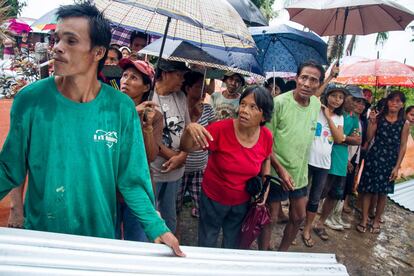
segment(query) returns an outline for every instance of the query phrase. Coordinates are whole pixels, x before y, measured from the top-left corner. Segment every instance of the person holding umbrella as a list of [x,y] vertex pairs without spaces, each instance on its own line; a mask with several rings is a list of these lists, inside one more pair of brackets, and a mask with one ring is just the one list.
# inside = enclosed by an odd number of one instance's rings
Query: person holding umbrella
[[143,224],[144,230],[150,240],[169,245],[177,256],[185,256],[179,247],[178,241],[158,215],[154,207],[154,200],[138,116],[132,101],[125,95],[98,81],[97,74],[103,66],[111,38],[110,23],[96,7],[86,3],[62,6],[57,11],[56,43],[54,47],[55,76],[44,79],[25,87],[14,100],[11,115],[11,123],[8,137],[0,154],[0,199],[13,188],[21,184],[28,173],[29,179],[25,205],[25,229],[108,238],[115,238],[116,188],[120,191],[128,205]]

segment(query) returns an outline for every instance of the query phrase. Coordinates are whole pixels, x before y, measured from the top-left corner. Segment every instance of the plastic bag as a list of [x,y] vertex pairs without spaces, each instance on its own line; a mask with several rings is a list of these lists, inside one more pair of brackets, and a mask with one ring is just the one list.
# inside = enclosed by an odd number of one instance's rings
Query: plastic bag
[[257,203],[253,203],[250,208],[242,224],[242,225],[239,237],[239,249],[249,249],[252,243],[259,235],[264,226],[270,223],[270,212],[266,205],[261,205],[260,207]]

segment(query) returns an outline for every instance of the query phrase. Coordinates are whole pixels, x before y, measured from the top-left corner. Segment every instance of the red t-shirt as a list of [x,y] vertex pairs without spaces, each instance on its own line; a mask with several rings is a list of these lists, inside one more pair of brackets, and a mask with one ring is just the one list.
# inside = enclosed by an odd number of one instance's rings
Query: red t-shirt
[[237,139],[235,134],[233,118],[217,122],[206,127],[213,137],[214,141],[209,141],[209,149],[210,153],[202,184],[202,188],[205,195],[211,199],[224,205],[238,205],[247,202],[251,197],[245,190],[247,180],[259,174],[261,170],[262,162],[272,153],[272,143],[273,141],[271,132],[266,127],[261,127],[258,142],[251,148],[247,148],[241,145]]

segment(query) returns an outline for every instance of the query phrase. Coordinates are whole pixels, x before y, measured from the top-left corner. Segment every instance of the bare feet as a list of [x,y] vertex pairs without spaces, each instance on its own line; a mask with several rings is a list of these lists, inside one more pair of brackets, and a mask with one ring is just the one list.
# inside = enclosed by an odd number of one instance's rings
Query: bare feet
[[8,222],[8,227],[13,228],[23,228],[24,221],[23,210],[22,208],[14,208],[14,207],[10,209],[10,212]]

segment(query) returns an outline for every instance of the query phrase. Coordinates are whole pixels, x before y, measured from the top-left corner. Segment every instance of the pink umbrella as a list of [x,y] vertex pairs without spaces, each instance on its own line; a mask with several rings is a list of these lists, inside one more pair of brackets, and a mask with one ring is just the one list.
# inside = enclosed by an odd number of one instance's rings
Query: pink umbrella
[[379,86],[393,86],[414,87],[414,68],[405,64],[395,61],[380,59],[373,60],[367,60],[341,66],[339,76],[333,81],[345,84],[349,84]]
[[24,31],[29,32],[32,30],[30,26],[26,23],[22,21],[15,18],[8,20],[8,24],[7,29],[16,34],[20,34]]

